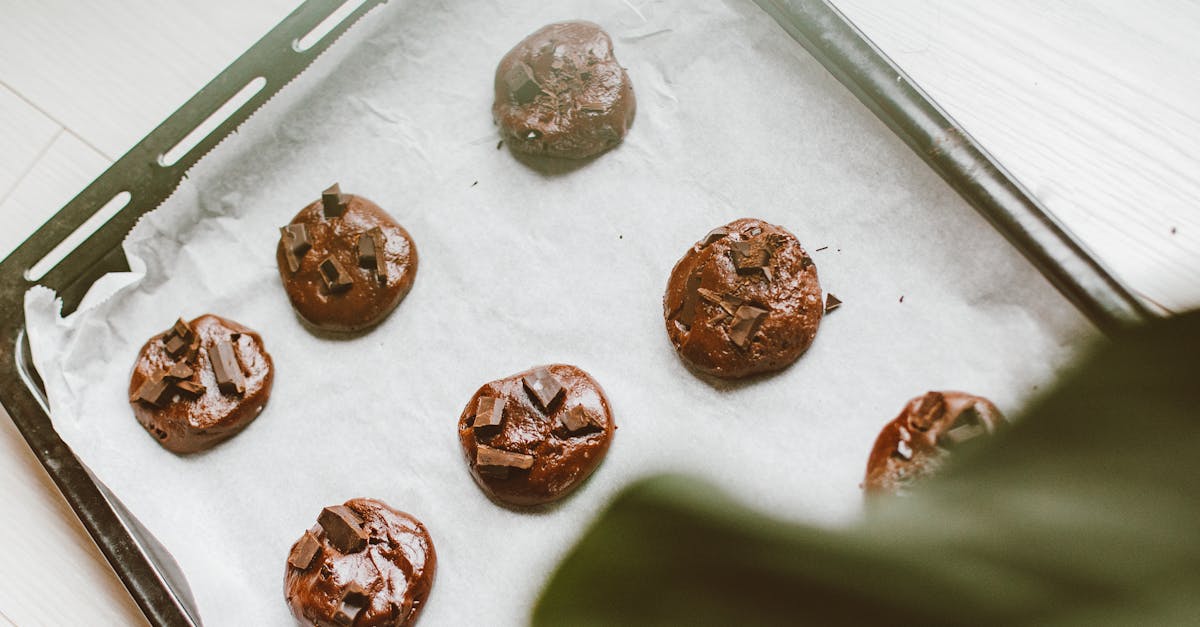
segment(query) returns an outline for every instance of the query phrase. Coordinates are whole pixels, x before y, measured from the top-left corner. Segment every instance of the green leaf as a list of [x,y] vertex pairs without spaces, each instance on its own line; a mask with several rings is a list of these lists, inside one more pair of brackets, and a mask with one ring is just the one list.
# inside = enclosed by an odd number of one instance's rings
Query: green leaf
[[944,474],[921,485],[911,497],[873,500],[861,524],[838,531],[793,525],[748,510],[704,482],[664,475],[635,483],[620,494],[565,559],[544,590],[531,619],[535,625],[574,626],[609,625],[1116,624],[1200,624],[1200,312],[1138,330],[1098,350],[1002,435],[960,453]]

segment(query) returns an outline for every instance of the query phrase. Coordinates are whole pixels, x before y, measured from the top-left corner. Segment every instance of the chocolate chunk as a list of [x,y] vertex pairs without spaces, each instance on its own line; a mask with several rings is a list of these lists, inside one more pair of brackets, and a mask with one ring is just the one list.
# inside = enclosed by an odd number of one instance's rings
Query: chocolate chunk
[[339,217],[343,214],[346,205],[344,195],[341,193],[339,184],[335,183],[322,193],[322,204],[324,217],[329,218]]
[[574,433],[590,426],[595,428],[604,429],[603,421],[590,413],[581,405],[576,405],[566,412],[560,417],[560,421],[568,431]]
[[387,281],[385,250],[386,237],[380,227],[375,227],[360,235],[358,241],[358,260],[361,267],[375,269],[376,277],[382,281]]
[[750,236],[756,236],[762,233],[762,229],[758,227],[753,227],[746,232]]
[[219,390],[226,394],[242,394],[245,390],[245,384],[243,374],[232,344],[226,340],[220,340],[208,347],[209,360],[217,381]]
[[767,310],[749,305],[741,305],[734,314],[734,320],[730,328],[729,335],[732,342],[740,348],[746,348],[754,337],[767,314]]
[[168,336],[176,336],[181,338],[190,342],[194,337],[194,331],[186,321],[182,318],[178,318],[168,333]]
[[563,392],[563,388],[560,382],[545,368],[539,368],[523,377],[523,382],[525,387],[535,401],[540,405],[542,409],[548,411],[551,405]]
[[347,586],[333,617],[336,624],[346,626],[351,626],[368,604],[368,598],[364,589],[357,582],[352,582]]
[[723,294],[719,294],[714,291],[703,288],[699,288],[697,291],[702,298],[719,306],[729,315],[734,315],[737,309],[742,303],[742,299],[732,296]]
[[329,256],[320,262],[318,266],[319,273],[327,290],[331,293],[336,293],[344,291],[350,288],[353,283],[352,279],[342,266],[333,256]]
[[179,362],[180,363],[173,364],[165,374],[166,377],[174,379],[188,379],[192,377],[194,373],[193,369],[185,363]]
[[478,400],[474,421],[472,425],[475,428],[499,426],[502,421],[505,402],[504,398],[498,398],[486,396],[481,396]]
[[826,297],[824,312],[828,313],[837,308],[842,304],[842,301],[832,294],[828,293]]
[[677,321],[686,326],[691,327],[694,321],[697,309],[698,301],[698,296],[697,292],[700,288],[701,278],[700,274],[694,274],[689,276],[685,284],[683,301],[680,308],[675,317]]
[[204,385],[194,381],[184,380],[174,382],[174,386],[179,390],[191,396],[197,396],[203,393],[206,389]]
[[938,445],[946,447],[953,447],[968,441],[987,434],[987,428],[982,424],[964,424],[941,433],[938,438]]
[[724,227],[719,227],[710,231],[701,242],[701,248],[705,247],[725,237],[729,234],[729,230]]
[[528,469],[532,467],[535,457],[531,455],[508,451],[483,445],[478,445],[476,453],[476,465],[482,467],[490,466],[523,469]]
[[363,526],[363,520],[352,510],[344,505],[338,505],[324,508],[318,518],[318,523],[325,532],[331,544],[342,553],[346,554],[358,552],[364,548],[367,542],[368,535]]
[[307,569],[317,554],[320,548],[320,544],[316,537],[310,532],[306,531],[299,541],[293,546],[287,560],[290,565],[298,569],[303,570]]
[[170,382],[165,379],[162,374],[155,374],[146,379],[138,389],[134,396],[131,400],[145,402],[157,407],[161,407],[171,400],[172,394],[171,386]]
[[191,344],[189,341],[177,335],[171,335],[166,341],[165,345],[167,353],[173,357],[178,357],[185,353]]
[[924,396],[916,409],[909,415],[908,424],[913,428],[922,431],[928,430],[946,411],[944,396],[940,392],[931,391]]
[[306,252],[312,248],[305,224],[290,224],[281,228],[281,240],[290,272],[295,272],[299,270],[301,259]]
[[731,243],[731,256],[735,266],[740,274],[745,274],[768,267],[770,259],[770,251],[767,247],[753,244],[746,241],[740,241]]
[[542,91],[540,86],[534,78],[532,70],[525,62],[518,62],[505,74],[504,79],[509,91],[518,103],[523,104],[530,102]]

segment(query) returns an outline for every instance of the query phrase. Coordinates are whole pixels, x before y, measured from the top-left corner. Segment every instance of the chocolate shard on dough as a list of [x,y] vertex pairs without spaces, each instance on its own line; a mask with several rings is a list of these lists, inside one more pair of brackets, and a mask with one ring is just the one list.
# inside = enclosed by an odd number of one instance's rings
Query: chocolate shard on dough
[[368,604],[368,598],[364,589],[358,583],[351,583],[346,589],[333,616],[334,622],[339,625],[350,627]]
[[209,360],[221,392],[227,394],[242,394],[245,390],[244,378],[232,344],[226,340],[221,340],[209,346],[208,351]]
[[739,274],[744,274],[754,271],[768,268],[771,254],[770,250],[764,246],[745,241],[731,243],[731,257]]
[[182,317],[177,319],[172,328],[168,333],[168,336],[176,336],[181,338],[190,342],[194,337],[194,331],[188,323]]
[[311,241],[308,235],[307,228],[304,224],[290,224],[281,228],[281,241],[289,269],[293,273],[299,270],[301,259],[306,252],[311,249]]
[[729,234],[729,230],[724,227],[717,227],[709,232],[701,243],[701,248],[705,247],[725,237]]
[[824,312],[828,313],[838,308],[842,304],[841,300],[831,293],[827,293],[826,298]]
[[329,256],[320,262],[318,266],[319,273],[326,288],[331,293],[336,293],[344,291],[350,288],[353,284],[353,280],[343,267],[333,256]]
[[188,379],[192,377],[194,373],[193,369],[185,363],[181,362],[174,364],[166,371],[165,376],[172,379]]
[[697,290],[700,296],[705,300],[717,305],[722,308],[727,315],[734,315],[738,307],[743,303],[742,299],[728,295],[715,293],[717,292],[703,288]]
[[526,470],[532,467],[535,457],[532,455],[513,452],[482,445],[478,445],[476,453],[476,465],[483,467],[501,467],[514,468]]
[[593,427],[601,429],[605,427],[603,420],[593,415],[589,412],[581,405],[576,405],[560,416],[560,421],[567,430],[572,433],[582,430],[588,427]]
[[504,76],[504,80],[509,92],[518,104],[525,104],[532,101],[542,90],[534,77],[532,69],[525,62],[518,62],[512,66]]
[[188,340],[177,335],[172,334],[165,342],[165,346],[167,353],[173,357],[178,357],[184,354],[190,346],[191,344]]
[[138,389],[132,400],[146,402],[156,407],[160,407],[170,400],[172,396],[170,382],[165,379],[162,373],[158,373],[146,379]]
[[203,393],[206,389],[203,384],[189,380],[181,380],[174,383],[175,388],[191,396],[197,396]]
[[946,410],[944,394],[934,391],[929,391],[922,399],[918,407],[909,417],[907,421],[910,427],[920,431],[926,431],[938,420],[942,417]]
[[320,544],[316,537],[310,532],[306,531],[299,541],[294,545],[289,555],[287,560],[290,565],[297,569],[304,570],[308,568],[317,554],[320,548]]
[[502,422],[505,399],[486,396],[481,396],[478,400],[475,416],[472,426],[475,428],[500,426]]
[[690,328],[693,324],[696,315],[698,302],[698,293],[702,279],[699,274],[695,274],[688,277],[685,287],[685,292],[683,301],[680,309],[676,314],[675,319],[682,324]]
[[962,424],[946,431],[940,434],[938,438],[938,445],[949,448],[959,445],[965,442],[988,434],[987,427],[981,424]]
[[767,314],[767,310],[749,305],[741,305],[734,314],[734,321],[730,327],[729,336],[732,342],[740,348],[746,348],[754,337]]
[[358,241],[358,260],[361,267],[375,270],[376,278],[382,281],[387,281],[387,272],[385,252],[386,237],[380,227],[374,227],[368,231],[360,235]]
[[540,406],[544,410],[548,411],[553,403],[563,392],[563,388],[560,382],[545,368],[539,368],[523,377],[523,383],[530,395]]
[[339,217],[343,214],[346,204],[343,194],[341,193],[339,184],[335,183],[322,192],[322,207],[324,217],[329,218]]
[[318,524],[325,532],[331,544],[342,553],[346,554],[358,552],[366,546],[368,535],[364,528],[362,519],[352,510],[344,505],[339,505],[324,508],[318,518]]

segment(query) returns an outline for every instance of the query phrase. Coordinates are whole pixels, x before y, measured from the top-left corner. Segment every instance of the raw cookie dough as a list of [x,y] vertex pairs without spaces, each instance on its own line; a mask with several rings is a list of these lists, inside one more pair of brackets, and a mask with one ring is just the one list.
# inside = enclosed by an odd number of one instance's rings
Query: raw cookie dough
[[746,217],[717,228],[693,245],[672,270],[664,298],[664,316],[668,336],[683,360],[694,369],[721,378],[733,379],[781,369],[795,361],[813,343],[824,309],[816,267],[795,236],[782,227]]
[[282,228],[277,250],[277,261],[282,283],[294,309],[303,320],[320,330],[340,332],[360,331],[379,323],[399,304],[412,288],[418,267],[417,250],[409,234],[385,211],[369,200],[352,194],[342,194],[336,184],[323,193],[321,199],[302,209],[288,225]]
[[378,500],[358,498],[322,510],[314,527],[304,533],[289,551],[285,568],[285,596],[294,617],[303,625],[339,625],[400,627],[413,624],[427,601],[433,582],[437,561],[433,543],[424,525],[408,514],[395,510]]
[[129,397],[136,419],[166,449],[179,454],[201,451],[237,434],[257,417],[268,402],[273,380],[273,364],[260,336],[249,328],[212,314],[205,314],[188,323],[181,318],[168,330],[151,338],[141,349],[135,363],[129,387]]
[[992,402],[985,398],[957,391],[931,391],[922,396],[911,399],[900,414],[882,429],[870,454],[863,486],[868,494],[889,493],[905,493],[913,482],[936,473],[956,446],[979,437],[991,435],[1008,423]]
[[591,22],[573,21],[548,25],[525,38],[503,57],[496,70],[493,115],[505,142],[514,150],[523,153],[575,159],[590,157],[617,145],[624,137],[634,118],[636,103],[629,77],[613,55],[611,38],[597,25]]
[[615,427],[608,401],[598,383],[584,371],[571,365],[554,364],[531,369],[484,385],[472,397],[462,413],[458,425],[459,438],[472,475],[482,490],[496,501],[511,505],[535,505],[551,502],[563,497],[589,476],[606,455]]

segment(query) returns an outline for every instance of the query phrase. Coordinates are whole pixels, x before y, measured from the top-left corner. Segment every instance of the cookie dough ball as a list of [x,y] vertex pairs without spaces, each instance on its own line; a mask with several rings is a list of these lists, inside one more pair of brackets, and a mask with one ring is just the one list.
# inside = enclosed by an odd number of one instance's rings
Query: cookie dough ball
[[408,232],[375,203],[356,195],[342,193],[336,184],[323,193],[321,199],[302,209],[288,225],[282,228],[277,250],[277,261],[283,285],[294,309],[304,321],[321,330],[339,332],[359,331],[378,324],[400,303],[412,288],[418,267],[417,249]]
[[905,494],[913,482],[936,473],[956,447],[965,442],[984,436],[990,436],[1007,424],[1004,417],[991,401],[985,398],[957,391],[931,391],[922,396],[911,399],[900,414],[883,428],[876,440],[868,461],[866,475],[863,486],[868,494],[889,493]]
[[573,490],[595,470],[606,454],[615,428],[608,402],[599,384],[588,374],[575,366],[556,364],[531,369],[484,385],[470,399],[459,420],[458,431],[465,458],[478,485],[490,497],[502,503],[521,506],[543,504],[558,500]]
[[493,115],[504,140],[513,150],[527,154],[576,159],[590,157],[617,145],[624,137],[634,118],[636,103],[629,77],[614,57],[611,39],[598,25],[581,20],[548,25],[525,38],[503,57],[496,70]]
[[206,314],[189,322],[179,319],[170,329],[151,338],[141,349],[135,362],[129,388],[129,397],[137,421],[166,449],[179,454],[196,452],[210,447],[237,434],[258,416],[268,402],[273,381],[273,363],[259,335],[247,327],[212,314]]
[[795,361],[813,343],[824,309],[816,267],[795,236],[781,227],[755,219],[744,218],[715,229],[691,247],[672,271],[664,298],[664,315],[668,336],[683,360],[696,370],[721,378],[734,379],[781,369]]
[[436,555],[429,533],[420,521],[377,500],[358,498],[322,510],[314,527],[304,533],[289,551],[285,571],[285,596],[293,615],[301,625],[339,625],[400,627],[414,624],[431,591],[436,568]]

